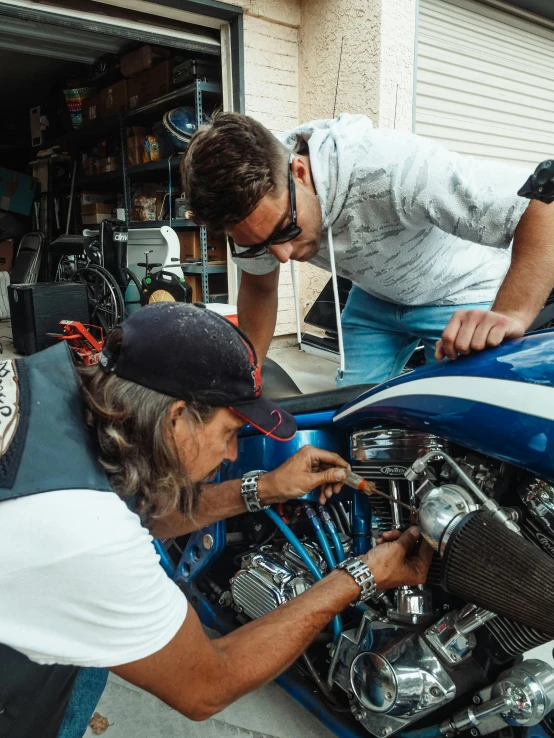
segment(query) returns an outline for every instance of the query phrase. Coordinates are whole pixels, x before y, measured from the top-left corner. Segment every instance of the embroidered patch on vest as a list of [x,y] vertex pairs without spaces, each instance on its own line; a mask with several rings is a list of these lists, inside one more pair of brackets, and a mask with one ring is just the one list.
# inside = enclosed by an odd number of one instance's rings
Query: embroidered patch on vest
[[19,424],[20,414],[20,398],[18,377],[14,361],[10,360],[0,361],[0,458],[6,454],[15,435]]

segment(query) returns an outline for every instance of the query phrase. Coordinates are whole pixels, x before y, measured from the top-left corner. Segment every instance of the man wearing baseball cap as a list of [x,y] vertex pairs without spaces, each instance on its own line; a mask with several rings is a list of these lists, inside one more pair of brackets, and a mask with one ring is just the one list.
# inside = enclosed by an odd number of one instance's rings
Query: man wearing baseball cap
[[[295,434],[295,420],[262,395],[259,367],[250,340],[229,322],[201,306],[162,302],[145,308],[108,334],[99,366],[75,369],[65,342],[26,359],[0,362],[0,719],[0,738],[54,738],[58,733],[80,667],[104,667],[152,693],[191,719],[204,720],[245,694],[270,681],[288,667],[336,614],[358,599],[365,589],[347,570],[337,570],[290,603],[216,641],[209,640],[183,594],[161,569],[150,533],[159,537],[179,536],[225,518],[301,496],[319,486],[324,498],[339,490],[346,464],[337,454],[305,446],[279,468],[260,477],[256,489],[241,490],[241,479],[203,487],[223,461],[237,458],[237,432],[247,422],[277,440],[287,440]],[[360,558],[358,564],[383,589],[425,581],[431,551],[423,544],[413,553],[418,531],[412,529]]]

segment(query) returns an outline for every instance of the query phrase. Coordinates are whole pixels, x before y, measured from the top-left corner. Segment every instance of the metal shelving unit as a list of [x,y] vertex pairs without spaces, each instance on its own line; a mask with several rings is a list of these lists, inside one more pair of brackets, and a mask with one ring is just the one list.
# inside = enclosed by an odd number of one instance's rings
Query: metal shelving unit
[[127,167],[127,147],[126,126],[138,122],[151,122],[159,119],[163,113],[188,101],[194,102],[197,124],[201,125],[204,120],[205,99],[221,99],[222,89],[221,84],[196,80],[192,83],[136,108],[124,111],[118,116],[100,122],[96,125],[66,134],[53,144],[64,147],[69,151],[77,151],[79,147],[96,139],[119,133],[121,146],[122,168],[116,171],[90,176],[84,176],[76,179],[76,186],[81,189],[98,187],[113,189],[118,188],[122,183],[125,211],[125,220],[130,228],[158,228],[166,225],[176,229],[199,229],[202,263],[183,268],[185,273],[202,275],[202,293],[204,302],[209,302],[209,274],[222,273],[228,271],[225,265],[209,265],[207,247],[207,229],[203,226],[198,226],[191,220],[175,219],[156,221],[132,222],[129,218],[132,203],[131,192],[131,182],[135,177],[144,180],[167,177],[171,191],[172,179],[178,172],[182,154],[176,154],[167,159],[131,167]]
[[[154,227],[149,223],[139,224],[129,222],[129,213],[131,202],[131,179],[135,176],[141,177],[167,173],[171,193],[171,176],[178,172],[182,157],[179,153],[168,159],[128,168],[126,166],[127,158],[125,125],[137,120],[154,119],[173,107],[193,97],[194,101],[197,125],[200,126],[204,120],[204,97],[222,97],[222,87],[218,84],[196,80],[195,82],[132,110],[124,112],[121,117],[122,163],[126,221],[132,227]],[[190,221],[186,221],[186,228],[199,227],[201,254],[201,264],[183,268],[184,273],[201,274],[202,280],[202,296],[205,303],[209,302],[209,275],[213,273],[223,273],[227,271],[226,265],[211,266],[208,262],[207,241],[207,230],[205,226],[193,226]],[[166,223],[174,228],[180,227],[179,222],[172,219]]]
[[133,229],[160,228],[166,226],[181,230],[182,229],[198,229],[197,225],[194,221],[186,219],[173,219],[171,220],[139,221],[131,221],[131,225]]
[[209,264],[205,266],[201,264],[192,264],[186,266],[182,266],[183,272],[191,274],[204,274],[205,271],[209,274],[222,273],[227,273],[227,265],[218,265]]

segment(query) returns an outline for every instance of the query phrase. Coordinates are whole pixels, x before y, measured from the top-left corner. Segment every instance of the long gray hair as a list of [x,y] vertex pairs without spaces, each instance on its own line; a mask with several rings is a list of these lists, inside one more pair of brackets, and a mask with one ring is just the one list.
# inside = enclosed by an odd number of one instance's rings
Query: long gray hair
[[[134,497],[133,508],[147,525],[155,519],[177,511],[188,517],[192,517],[199,502],[200,485],[193,483],[180,460],[172,431],[170,410],[176,399],[120,378],[115,373],[106,374],[99,366],[78,368],[86,422],[95,431],[100,449],[99,461],[108,474],[112,486],[121,498]],[[207,421],[217,409],[202,403],[200,397],[191,402],[187,401],[185,410],[190,427]],[[106,347],[114,356],[119,353],[123,335],[120,327],[110,331],[106,339]]]

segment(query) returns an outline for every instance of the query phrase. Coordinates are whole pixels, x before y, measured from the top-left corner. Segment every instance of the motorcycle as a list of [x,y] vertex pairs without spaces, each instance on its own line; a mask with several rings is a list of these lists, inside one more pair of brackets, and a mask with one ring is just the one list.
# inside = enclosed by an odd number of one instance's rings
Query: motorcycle
[[[292,440],[278,443],[247,426],[240,432],[238,461],[222,466],[220,481],[237,478],[254,469],[272,470],[306,444],[334,451],[348,459],[354,472],[375,485],[375,494],[345,488],[324,507],[318,504],[318,491],[272,509],[219,522],[183,538],[156,543],[164,567],[183,590],[204,624],[225,634],[298,596],[347,556],[365,553],[384,530],[403,529],[415,521],[436,552],[426,584],[376,593],[370,606],[351,607],[342,612],[277,682],[340,738],[388,738],[452,738],[456,735],[554,738],[554,666],[538,659],[523,659],[523,654],[554,639],[554,417],[554,330],[541,330],[479,354],[420,368],[374,387],[354,387],[281,399],[278,404],[296,417],[298,432]],[[554,199],[554,163],[546,162],[534,172],[533,197]]]

